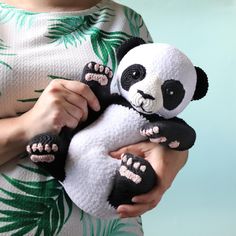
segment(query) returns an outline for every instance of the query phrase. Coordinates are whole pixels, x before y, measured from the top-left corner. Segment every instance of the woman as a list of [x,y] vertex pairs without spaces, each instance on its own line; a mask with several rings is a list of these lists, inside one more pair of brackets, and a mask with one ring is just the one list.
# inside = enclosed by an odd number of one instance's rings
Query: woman
[[49,132],[58,133],[64,125],[73,128],[87,118],[88,106],[95,110],[99,110],[99,102],[91,90],[79,81],[83,66],[89,61],[94,60],[106,64],[116,70],[115,49],[121,42],[131,36],[138,36],[147,41],[152,41],[140,15],[128,8],[108,0],[101,1],[97,0],[43,0],[39,1],[31,0],[6,0],[0,2],[0,117],[0,160],[1,168],[0,191],[0,232],[7,234],[18,233],[18,235],[31,234],[38,235],[42,234],[47,235],[110,235],[115,232],[122,232],[126,235],[143,235],[139,216],[157,205],[165,191],[169,188],[176,175],[185,163],[187,159],[187,152],[175,152],[149,142],[144,142],[125,147],[110,154],[115,158],[119,158],[123,152],[130,152],[144,157],[149,160],[159,177],[159,185],[150,193],[136,197],[132,200],[137,204],[120,206],[117,210],[121,218],[114,220],[106,220],[96,219],[84,213],[73,204],[56,181],[46,173],[32,164],[28,158],[22,158],[19,154],[23,153],[27,142],[38,133]]

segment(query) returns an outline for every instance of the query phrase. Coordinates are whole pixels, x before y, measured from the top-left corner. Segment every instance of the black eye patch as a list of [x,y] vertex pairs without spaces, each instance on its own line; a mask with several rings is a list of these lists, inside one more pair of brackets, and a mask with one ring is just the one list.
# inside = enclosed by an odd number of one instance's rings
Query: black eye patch
[[136,83],[144,79],[146,75],[146,70],[142,65],[138,64],[134,64],[126,68],[122,74],[121,79],[121,85],[124,90],[128,91],[131,86]]
[[172,110],[176,108],[182,101],[184,97],[185,93],[183,86],[180,81],[172,80],[168,80],[164,82],[161,88],[162,90],[163,98],[164,108],[168,110]]

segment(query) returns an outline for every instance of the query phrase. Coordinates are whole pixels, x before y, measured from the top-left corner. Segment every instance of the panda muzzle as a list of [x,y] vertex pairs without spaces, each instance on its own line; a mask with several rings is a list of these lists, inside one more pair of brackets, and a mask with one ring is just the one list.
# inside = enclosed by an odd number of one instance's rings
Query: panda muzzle
[[137,90],[137,94],[138,93],[145,99],[155,100],[155,99],[152,95],[144,93],[143,91],[139,90]]

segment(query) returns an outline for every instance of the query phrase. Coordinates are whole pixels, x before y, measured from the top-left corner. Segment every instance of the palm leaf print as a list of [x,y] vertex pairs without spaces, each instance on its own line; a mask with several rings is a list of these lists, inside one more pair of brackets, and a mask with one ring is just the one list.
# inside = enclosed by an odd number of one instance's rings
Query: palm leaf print
[[[31,98],[27,98],[17,99],[18,102],[28,103],[26,102],[36,102],[38,100],[39,96]],[[60,76],[50,75],[47,76],[52,80],[55,79],[61,79],[70,80],[70,79]],[[37,93],[41,94],[44,90],[45,89],[37,89],[33,91],[36,93]]]
[[102,22],[108,22],[110,17],[114,16],[110,13],[112,10],[108,8],[101,8],[97,12],[90,15],[82,16],[73,16],[65,17],[58,19],[54,19],[51,21],[55,21],[58,23],[54,23],[49,26],[48,31],[48,35],[45,36],[51,40],[50,44],[51,43],[63,44],[67,49],[70,45],[71,46],[77,47],[78,43],[81,45],[82,41],[86,40],[86,36],[88,35],[88,30],[93,26]]
[[124,12],[127,19],[129,23],[129,25],[132,36],[139,37],[140,37],[140,30],[143,26],[144,24],[143,20],[141,16],[131,9],[127,7],[124,7]]
[[124,13],[127,19],[129,25],[130,31],[132,36],[137,37],[141,37],[142,35],[146,37],[148,43],[152,43],[153,42],[149,32],[144,22],[142,16],[137,13],[131,9],[126,7],[124,7]]
[[60,76],[54,75],[48,75],[49,78],[53,80],[54,79],[59,79],[70,80],[70,79]]
[[[17,191],[9,191],[0,187],[1,194],[0,201],[11,208],[8,210],[0,210],[1,215],[0,222],[6,222],[6,224],[0,227],[0,233],[7,233],[12,232],[12,235],[56,235],[59,233],[71,214],[72,210],[72,203],[59,183],[53,178],[43,181],[24,181],[10,177],[2,173],[2,177]],[[46,172],[38,168],[28,166],[18,165],[28,171],[39,174],[39,175],[48,176]]]
[[[95,236],[93,235],[102,236],[124,236],[122,235],[129,236],[137,236],[137,234],[132,232],[132,228],[136,228],[138,226],[137,225],[130,221],[131,222],[123,222],[122,219],[103,220],[98,218],[96,219],[92,219],[88,214],[84,214],[83,218],[81,219],[83,227],[83,235],[90,236]],[[140,232],[142,232],[141,225],[140,226]]]
[[[31,98],[29,98],[17,99],[18,102],[28,103],[28,102],[32,103],[33,101],[33,103],[37,101],[40,95],[39,96]],[[36,93],[40,93],[40,94],[45,90],[43,89],[38,89],[33,91]]]
[[40,13],[29,12],[22,9],[18,9],[12,6],[2,3],[0,3],[0,9],[1,7],[0,16],[0,23],[4,23],[8,22],[14,19],[19,30],[20,29],[24,26],[29,27],[31,26],[35,15],[39,14]]
[[112,66],[113,71],[115,71],[116,65],[117,64],[116,57],[116,49],[123,41],[127,40],[130,36],[127,34],[123,32],[106,32],[102,30],[95,28],[94,28],[90,30],[91,36],[91,42],[93,49],[93,50],[98,57],[102,62],[105,65],[109,64],[108,63],[109,59],[111,60]]
[[[4,53],[4,51],[8,49],[9,47],[5,45],[4,41],[1,39],[0,40],[0,56],[12,56],[17,54]],[[12,69],[12,67],[8,64],[2,60],[0,60],[0,64],[4,65],[5,66],[9,69]]]
[[116,60],[115,51],[118,46],[125,40],[131,36],[125,33],[120,31],[114,32],[106,32],[95,26],[102,22],[109,22],[110,18],[113,17],[112,12],[113,10],[109,8],[101,8],[98,12],[91,14],[92,15],[67,17],[52,20],[57,22],[50,25],[49,28],[48,35],[45,36],[50,39],[51,39],[50,43],[55,43],[59,45],[63,44],[67,48],[71,46],[76,47],[84,41],[88,40],[88,36],[90,36],[91,43],[94,51],[97,56],[102,62],[105,65],[107,65],[109,60],[111,60],[113,71],[116,67]]

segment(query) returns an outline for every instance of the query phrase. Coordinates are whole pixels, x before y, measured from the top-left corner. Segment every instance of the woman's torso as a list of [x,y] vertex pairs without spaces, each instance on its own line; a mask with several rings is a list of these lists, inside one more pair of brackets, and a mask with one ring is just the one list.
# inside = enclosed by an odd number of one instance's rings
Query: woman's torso
[[[109,66],[115,70],[116,66],[115,49],[123,41],[131,36],[142,36],[146,41],[150,40],[147,30],[141,17],[130,9],[106,0],[91,9],[79,12],[41,13],[34,13],[25,11],[0,3],[0,118],[20,115],[31,108],[46,86],[52,79],[59,78],[74,80],[79,80],[83,66],[90,61],[96,61]],[[10,235],[14,232],[18,232],[18,235],[57,235],[110,235],[115,232],[126,232],[125,235],[142,235],[140,218],[121,220],[120,219],[107,221],[93,218],[83,212],[72,203],[56,180],[30,162],[27,158],[17,158],[0,167],[1,176],[0,181],[0,235]]]

